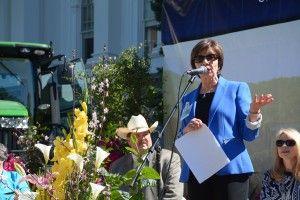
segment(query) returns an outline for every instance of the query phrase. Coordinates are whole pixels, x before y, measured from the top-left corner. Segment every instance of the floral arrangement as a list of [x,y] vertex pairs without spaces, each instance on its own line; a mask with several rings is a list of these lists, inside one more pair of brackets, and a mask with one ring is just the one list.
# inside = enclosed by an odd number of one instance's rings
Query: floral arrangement
[[75,117],[72,128],[65,138],[59,137],[56,138],[53,143],[53,157],[50,161],[54,163],[50,167],[48,166],[50,159],[49,159],[52,146],[48,146],[40,143],[34,145],[43,153],[45,164],[41,174],[29,174],[24,177],[24,179],[35,185],[37,189],[37,199],[95,199],[105,187],[99,184],[96,184],[100,176],[100,168],[102,161],[110,154],[98,147],[90,144],[93,139],[93,135],[88,130],[87,106],[84,101],[81,105],[83,110],[77,109],[74,110]]
[[[135,169],[131,170],[124,176],[110,173],[103,168],[105,162],[103,162],[110,154],[94,143],[95,135],[89,131],[88,126],[87,106],[85,102],[81,104],[82,110],[76,108],[74,111],[74,121],[69,133],[64,138],[58,137],[54,140],[53,145],[47,145],[39,143],[34,145],[43,154],[44,164],[39,174],[31,173],[26,174],[21,165],[14,161],[15,170],[24,176],[22,181],[28,181],[33,185],[36,191],[36,195],[31,195],[32,199],[48,200],[57,199],[61,200],[68,199],[141,199],[143,196],[142,189],[152,183],[156,183],[153,180],[159,179],[159,174],[152,168],[146,167],[142,170],[134,189],[129,192],[123,192],[120,188],[130,184],[136,173]],[[148,184],[144,184],[145,180],[148,180]],[[51,152],[53,148],[53,156],[51,157]]]
[[[131,170],[124,175],[112,174],[108,172],[110,164],[127,152],[132,150],[126,147],[126,143],[115,136],[115,131],[118,126],[122,126],[128,121],[127,116],[134,114],[141,113],[149,118],[162,119],[162,105],[159,91],[157,87],[151,84],[151,78],[148,72],[149,68],[147,60],[140,58],[136,49],[132,48],[127,50],[117,58],[111,58],[103,55],[98,65],[94,67],[93,76],[88,78],[90,87],[89,96],[90,113],[85,102],[81,102],[81,109],[77,108],[71,113],[69,121],[70,130],[66,131],[59,137],[52,138],[45,134],[50,129],[40,125],[30,126],[25,134],[17,134],[19,144],[26,152],[24,165],[13,162],[9,165],[23,175],[23,180],[31,183],[32,189],[37,194],[36,199],[84,199],[143,199],[143,187],[153,186],[160,175],[153,169],[146,166],[139,175],[136,184],[127,192],[122,191],[124,187],[128,187],[136,175],[136,169]],[[109,79],[113,81],[111,87]],[[33,194],[31,199],[35,198]]]

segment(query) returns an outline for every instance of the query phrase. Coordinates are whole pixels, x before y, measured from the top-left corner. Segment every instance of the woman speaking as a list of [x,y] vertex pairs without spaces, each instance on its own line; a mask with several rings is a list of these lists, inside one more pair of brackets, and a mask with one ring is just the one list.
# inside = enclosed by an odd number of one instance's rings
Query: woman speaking
[[213,39],[205,39],[196,44],[191,53],[191,66],[195,69],[205,66],[208,72],[200,75],[201,83],[199,87],[183,97],[182,102],[181,124],[180,135],[187,134],[192,131],[201,128],[202,124],[206,124],[212,132],[222,148],[230,160],[228,164],[200,185],[184,161],[182,170],[181,179],[182,182],[187,182],[188,190],[188,199],[231,200],[236,199],[241,200],[248,199],[249,177],[253,172],[253,167],[248,153],[243,140],[252,141],[258,136],[258,132],[262,119],[261,108],[266,105],[272,102],[273,98],[271,94],[256,96],[252,99],[247,83],[226,80],[221,74],[224,59],[221,45]]

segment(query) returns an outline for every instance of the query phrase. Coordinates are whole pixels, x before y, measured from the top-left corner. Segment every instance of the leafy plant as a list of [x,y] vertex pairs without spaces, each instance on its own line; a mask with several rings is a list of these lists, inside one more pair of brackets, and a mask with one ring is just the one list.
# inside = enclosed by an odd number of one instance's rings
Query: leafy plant
[[[110,81],[108,94],[106,101],[106,107],[114,112],[109,112],[107,115],[107,121],[109,122],[105,128],[105,130],[111,127],[125,126],[128,120],[131,115],[136,115],[141,114],[150,120],[158,120],[162,122],[163,116],[161,88],[157,85],[149,72],[150,65],[148,60],[139,55],[137,48],[130,48],[122,52],[118,58],[108,58],[104,56],[97,65],[93,68],[93,75],[96,84],[99,84],[107,79]],[[93,95],[94,102],[102,102],[103,95],[95,93]],[[114,131],[105,131],[105,134],[111,134],[114,135]],[[101,109],[97,110],[101,113]],[[105,135],[110,136],[112,135]]]

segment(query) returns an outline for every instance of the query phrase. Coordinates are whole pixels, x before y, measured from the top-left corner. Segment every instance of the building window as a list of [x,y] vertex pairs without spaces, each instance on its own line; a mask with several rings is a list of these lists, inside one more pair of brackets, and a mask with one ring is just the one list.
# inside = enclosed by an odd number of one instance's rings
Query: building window
[[94,45],[93,46],[94,42],[94,39],[92,38],[85,38],[84,41],[84,45],[83,45],[85,48],[84,54],[83,55],[85,59],[91,58],[93,53],[93,49]]
[[93,0],[82,0],[82,32],[84,32],[93,31],[94,27],[94,11]]
[[157,26],[153,26],[149,27],[146,27],[146,36],[147,46],[147,50],[150,54],[154,48],[157,47],[157,41],[158,43],[157,38],[158,40],[157,35],[158,31],[157,30]]
[[161,45],[161,41],[159,26],[159,22],[155,20],[155,15],[152,9],[151,8],[151,1],[153,0],[144,0],[144,22],[145,26],[144,39],[146,43],[145,48],[145,54],[150,57],[151,57],[154,55],[158,54],[160,45]]
[[93,50],[94,46],[93,47],[94,39],[94,33],[93,35],[94,29],[94,5],[93,0],[82,0],[81,9],[81,23],[82,41],[83,43],[82,48],[83,46],[82,52],[83,58],[85,62],[87,59],[92,57]]

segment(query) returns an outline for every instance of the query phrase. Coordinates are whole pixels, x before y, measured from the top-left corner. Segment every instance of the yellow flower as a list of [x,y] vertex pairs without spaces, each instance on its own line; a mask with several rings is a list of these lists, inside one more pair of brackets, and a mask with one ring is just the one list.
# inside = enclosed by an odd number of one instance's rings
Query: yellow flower
[[77,147],[76,152],[80,154],[80,155],[84,155],[86,152],[88,147],[87,143],[86,143],[82,141],[77,141],[76,146],[77,144]]
[[[88,127],[87,106],[85,102],[81,104],[83,111],[79,109],[74,109],[75,118],[73,123],[74,131],[73,135],[71,133],[67,135],[66,139],[60,138],[62,137],[57,137],[54,142],[54,156],[52,160],[55,161],[51,169],[52,173],[56,174],[56,178],[53,183],[53,194],[55,198],[61,199],[65,200],[66,188],[66,184],[74,171],[74,167],[73,160],[79,168],[79,171],[82,171],[83,167],[83,162],[84,158],[81,155],[85,155],[88,148],[88,145],[85,140],[85,137],[89,134]],[[74,145],[74,144],[76,144],[76,149]],[[74,136],[72,139],[71,136]]]
[[58,199],[60,200],[64,200],[65,198],[65,181],[60,181],[56,180],[53,184],[54,191],[53,192],[53,196]]
[[85,113],[87,114],[87,106],[86,102],[82,102],[81,105]]
[[48,191],[43,190],[45,189],[40,189],[38,188],[36,192],[37,192],[37,195],[36,200],[51,200],[51,198],[47,192]]
[[24,169],[19,163],[15,162],[14,161],[14,166],[16,171],[22,176],[25,176],[26,174],[25,170]]
[[78,116],[81,111],[79,110],[81,109],[75,108],[74,111],[75,116]]
[[74,119],[74,124],[75,132],[74,132],[76,139],[78,139],[83,140],[86,136],[88,133],[88,122],[86,114],[83,112],[81,112],[78,117],[76,117],[75,121]]
[[67,178],[70,177],[70,176],[73,171],[73,161],[67,158],[60,158],[57,163],[56,161],[52,167],[52,173],[57,174],[56,178],[53,183],[54,195],[56,198],[61,199],[65,199],[65,186]]
[[54,156],[52,160],[52,161],[56,161],[61,158],[65,157],[74,149],[73,144],[73,143],[72,139],[68,139],[68,136],[66,140],[63,140],[63,138],[57,137],[54,141],[54,147],[55,145],[54,152]]
[[87,131],[81,130],[75,130],[74,135],[75,135],[75,139],[78,140],[79,140],[83,141],[87,135],[88,131],[86,130]]
[[70,159],[66,158],[62,158],[57,161],[59,162],[55,162],[53,166],[52,167],[52,171],[53,173],[57,173],[57,177],[59,177],[61,178],[69,176],[72,173],[73,169],[73,163]]

